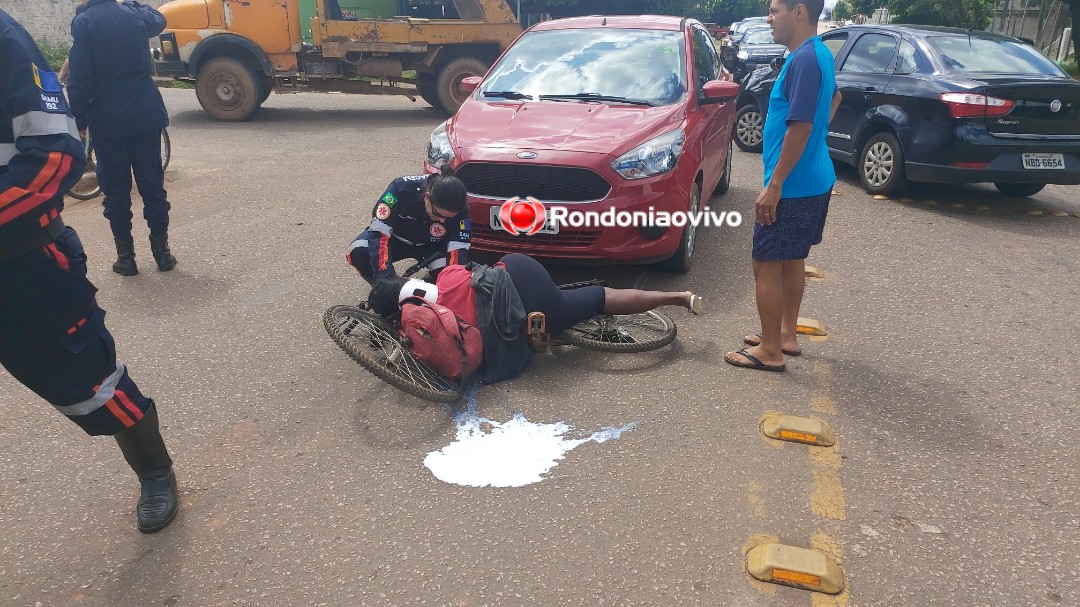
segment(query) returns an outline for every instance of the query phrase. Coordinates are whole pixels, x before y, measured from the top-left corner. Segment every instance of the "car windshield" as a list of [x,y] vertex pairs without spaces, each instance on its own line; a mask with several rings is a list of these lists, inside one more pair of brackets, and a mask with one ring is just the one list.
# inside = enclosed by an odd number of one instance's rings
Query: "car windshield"
[[757,30],[749,32],[743,39],[741,43],[748,44],[776,44],[773,35],[771,28],[770,30]]
[[1029,45],[1015,41],[991,39],[958,35],[928,37],[930,44],[937,50],[947,67],[953,72],[984,74],[1064,76],[1064,72],[1053,62]]
[[505,93],[520,93],[532,100],[539,100],[541,95],[591,97],[601,103],[617,103],[620,98],[636,104],[668,105],[681,98],[686,89],[686,81],[683,36],[681,32],[605,28],[601,29],[584,29],[536,31],[524,34],[507,52],[482,85],[481,94],[487,99],[512,98]]

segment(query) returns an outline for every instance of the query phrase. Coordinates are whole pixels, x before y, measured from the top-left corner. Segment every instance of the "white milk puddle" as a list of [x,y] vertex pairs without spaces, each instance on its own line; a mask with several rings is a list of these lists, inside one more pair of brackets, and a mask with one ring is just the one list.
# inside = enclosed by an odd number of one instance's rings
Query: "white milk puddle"
[[572,449],[589,442],[603,443],[620,437],[622,433],[636,428],[638,421],[623,426],[602,429],[585,438],[576,439],[566,436],[574,429],[563,422],[549,424],[530,422],[521,413],[515,413],[506,423],[478,417],[474,386],[470,386],[466,394],[467,410],[456,415],[454,419],[457,429],[455,441],[441,450],[429,453],[423,463],[438,479],[451,484],[479,487],[517,487],[538,482]]

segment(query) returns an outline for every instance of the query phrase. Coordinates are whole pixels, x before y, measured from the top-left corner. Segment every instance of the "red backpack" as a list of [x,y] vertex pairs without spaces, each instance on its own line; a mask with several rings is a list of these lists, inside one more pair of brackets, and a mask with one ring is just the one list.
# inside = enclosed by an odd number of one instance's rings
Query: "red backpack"
[[450,379],[469,378],[483,363],[483,345],[480,331],[455,315],[450,309],[440,305],[431,305],[419,298],[408,298],[401,309],[400,334],[410,353],[441,376]]

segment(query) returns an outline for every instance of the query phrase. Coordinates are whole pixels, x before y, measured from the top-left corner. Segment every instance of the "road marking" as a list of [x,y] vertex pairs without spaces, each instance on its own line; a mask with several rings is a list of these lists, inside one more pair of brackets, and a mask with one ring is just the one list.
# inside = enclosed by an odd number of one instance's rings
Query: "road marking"
[[1043,214],[1043,211],[1039,209],[1035,208],[1031,209],[1029,209],[1026,213],[1027,215],[1034,216],[1039,216]]
[[[844,579],[844,588],[838,595],[830,595],[815,593],[811,595],[811,607],[847,607],[849,603],[848,575],[846,570],[841,568]],[[811,538],[811,547],[831,557],[835,562],[843,563],[843,553],[841,545],[834,539],[828,535],[818,532]]]
[[835,444],[835,437],[833,432],[825,422],[815,419],[783,414],[772,414],[763,417],[759,426],[765,435],[777,440],[827,447]]
[[[745,557],[753,549],[763,545],[779,543],[779,538],[774,535],[759,533],[753,533],[742,548],[742,552]],[[777,589],[775,585],[769,584],[758,580],[751,575],[750,579],[752,587],[761,594],[767,597],[775,597],[777,593]],[[746,561],[744,557],[743,566],[745,570]]]
[[747,495],[749,512],[752,517],[759,518],[764,516],[765,512],[765,503],[762,494],[764,487],[759,481],[751,481],[749,486]]
[[823,279],[825,275],[824,271],[819,268],[815,266],[805,265],[805,276],[812,278]]
[[844,590],[843,574],[839,564],[830,556],[821,551],[776,543],[768,543],[753,548],[747,554],[747,572],[757,580],[790,586],[830,594],[836,594]]
[[825,336],[828,335],[825,325],[821,322],[807,317],[797,317],[797,334],[821,336]]
[[960,203],[954,203],[951,207],[951,208],[958,209],[964,209],[968,208],[964,204]]
[[1051,213],[1052,216],[1057,217],[1065,217],[1069,216],[1069,214],[1063,211],[1057,210],[1056,210]]
[[975,211],[984,212],[990,211],[990,207],[983,205],[981,206],[977,206]]
[[928,206],[938,206],[939,204],[938,202],[931,200],[930,200],[926,202],[927,207]]
[[821,517],[841,521],[846,520],[846,500],[840,477],[840,471],[842,463],[839,444],[835,443],[829,447],[810,447],[810,457],[813,465],[814,489],[809,501],[812,512]]

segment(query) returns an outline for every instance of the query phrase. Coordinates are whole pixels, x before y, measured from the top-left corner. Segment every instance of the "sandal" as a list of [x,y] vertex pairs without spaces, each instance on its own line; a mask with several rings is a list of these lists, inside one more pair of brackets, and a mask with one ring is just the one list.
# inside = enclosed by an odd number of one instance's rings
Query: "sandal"
[[703,298],[700,296],[692,294],[690,300],[689,310],[695,315],[702,315]]
[[[743,343],[750,346],[756,346],[760,345],[761,341],[761,334],[755,334],[757,338],[756,342],[749,338],[744,338]],[[782,354],[789,356],[797,357],[802,355],[802,351],[800,347],[799,349],[794,350],[790,350],[782,349]]]
[[786,369],[786,364],[782,364],[777,366],[767,365],[754,356],[749,354],[746,348],[743,348],[734,353],[742,356],[748,360],[750,364],[735,362],[725,356],[725,362],[733,366],[743,368],[773,372],[784,372]]

